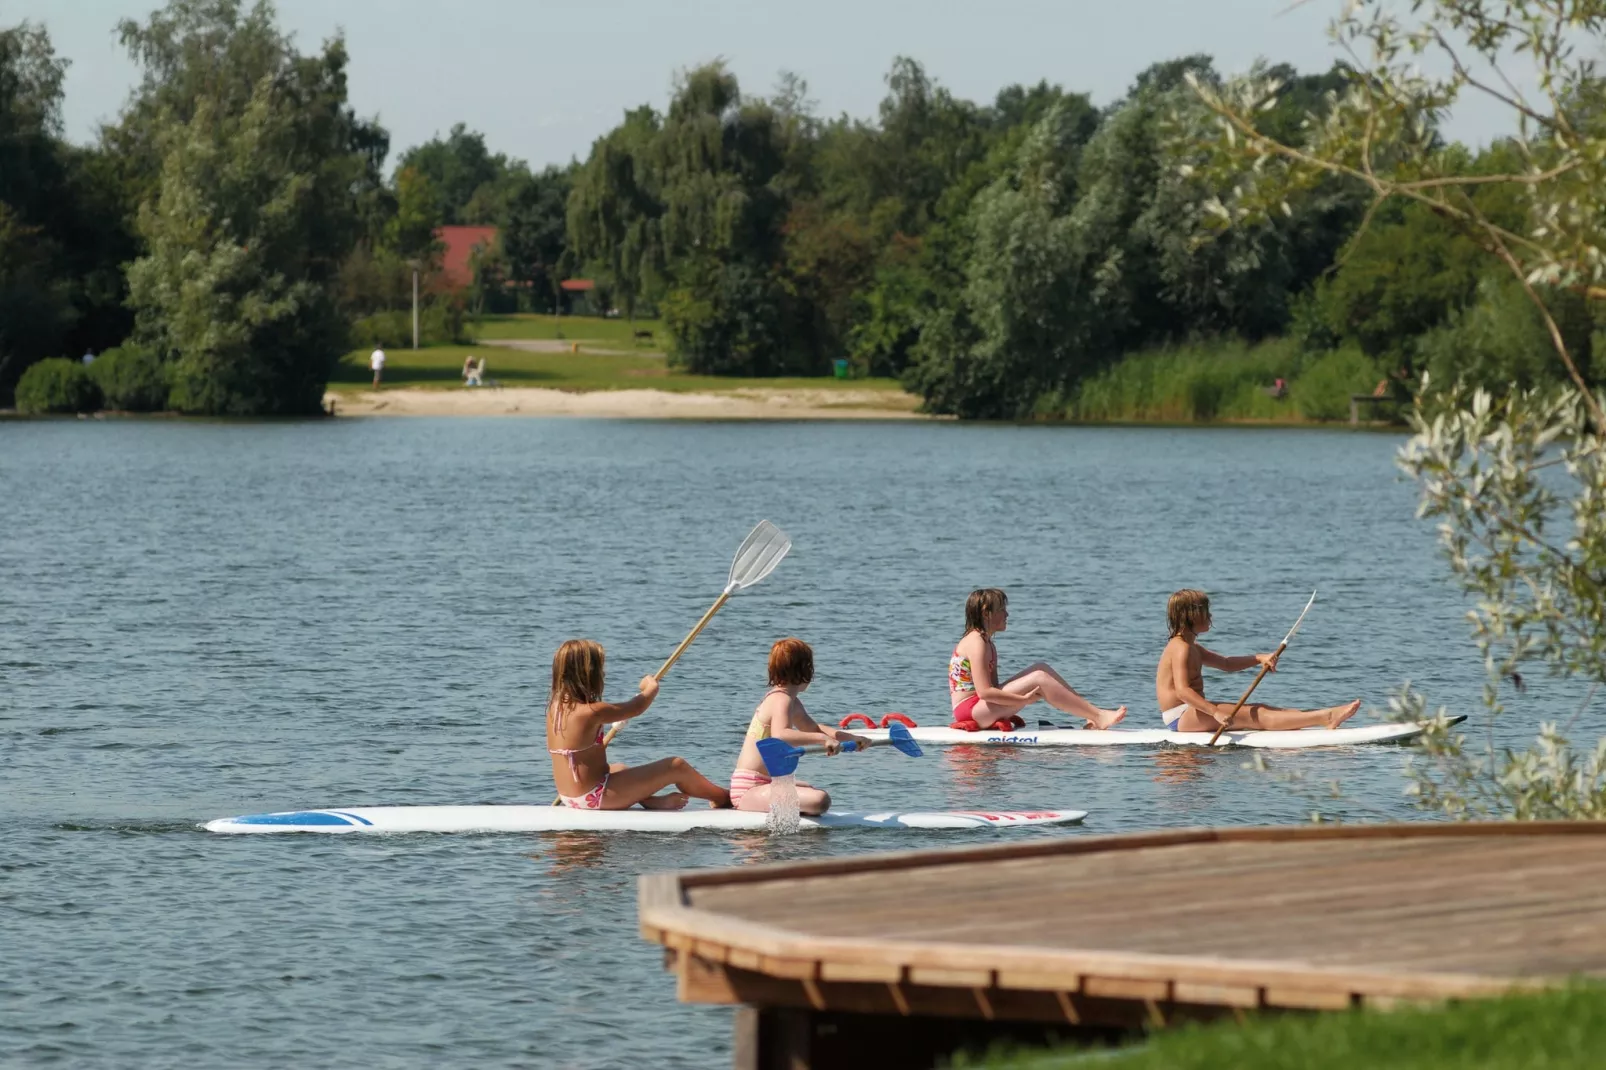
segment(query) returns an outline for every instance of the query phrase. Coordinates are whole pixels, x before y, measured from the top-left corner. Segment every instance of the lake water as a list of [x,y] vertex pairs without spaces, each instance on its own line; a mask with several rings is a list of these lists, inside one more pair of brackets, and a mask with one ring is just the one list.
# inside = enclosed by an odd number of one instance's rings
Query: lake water
[[[589,635],[608,647],[613,696],[659,664],[722,588],[733,548],[765,516],[793,535],[794,551],[766,582],[736,596],[671,674],[652,712],[626,728],[610,757],[631,763],[676,752],[723,779],[760,693],[769,643],[793,633],[815,645],[819,676],[806,701],[821,720],[859,709],[946,723],[945,666],[970,588],[995,584],[1011,592],[1011,629],[999,639],[1003,671],[1045,658],[1098,703],[1129,702],[1134,724],[1158,725],[1152,682],[1172,589],[1199,585],[1213,594],[1216,650],[1269,650],[1317,586],[1322,596],[1262,699],[1297,704],[1384,700],[1406,678],[1447,705],[1475,713],[1483,677],[1453,588],[1392,460],[1397,437],[1302,430],[1068,429],[968,426],[381,419],[250,425],[164,422],[0,422],[0,1064],[87,1067],[709,1067],[729,1062],[730,1012],[677,1004],[658,949],[636,935],[634,879],[641,872],[986,841],[993,833],[612,836],[217,837],[196,828],[206,818],[269,810],[357,804],[547,802],[553,788],[541,732],[551,653],[561,639]],[[1336,817],[1410,818],[1397,748],[1280,756],[1270,774],[1246,768],[1243,753],[1171,750],[962,751],[812,760],[806,773],[849,808],[1071,806],[1092,811],[1085,828],[1014,833],[1070,836],[1167,826],[1302,822],[1317,805]],[[1570,716],[1574,691],[1536,678],[1523,705],[1533,718]],[[1315,801],[1289,777],[1345,783],[1346,801]],[[1210,676],[1212,694],[1232,699],[1249,678]],[[1019,902],[1018,911],[1096,910],[1096,904]]]

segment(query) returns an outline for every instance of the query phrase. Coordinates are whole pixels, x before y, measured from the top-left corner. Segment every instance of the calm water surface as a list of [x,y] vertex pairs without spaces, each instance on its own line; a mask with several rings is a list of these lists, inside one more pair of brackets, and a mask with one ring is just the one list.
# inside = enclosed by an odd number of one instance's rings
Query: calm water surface
[[[546,802],[553,790],[540,732],[550,654],[559,640],[583,634],[606,644],[615,692],[656,667],[720,590],[736,543],[763,516],[790,531],[796,548],[769,581],[736,597],[676,668],[651,714],[625,730],[612,757],[629,763],[678,752],[719,778],[728,774],[775,638],[795,633],[815,644],[819,676],[807,702],[823,720],[860,708],[945,723],[945,666],[970,588],[998,584],[1011,592],[1011,630],[999,642],[1004,671],[1046,658],[1096,701],[1131,703],[1136,724],[1157,724],[1152,680],[1169,592],[1189,584],[1213,593],[1217,650],[1270,649],[1317,585],[1323,594],[1264,699],[1315,705],[1361,696],[1376,707],[1406,678],[1449,706],[1475,711],[1482,673],[1427,525],[1413,519],[1414,490],[1395,475],[1393,437],[1300,431],[398,419],[242,426],[148,422],[0,423],[0,1060],[8,1066],[709,1067],[729,1062],[729,1012],[678,1005],[656,948],[636,936],[633,878],[641,872],[980,841],[989,834],[678,835],[215,837],[196,828],[206,818],[267,810],[359,804]],[[885,752],[810,767],[843,806],[1077,806],[1092,811],[1085,829],[1036,832],[1064,836],[1178,825],[1300,822],[1319,804],[1335,816],[1408,818],[1397,748],[1282,756],[1272,776],[1245,768],[1243,754],[1171,750],[971,752],[966,747],[913,761]],[[1572,693],[1536,679],[1524,706],[1536,716],[1569,717]],[[1346,802],[1317,804],[1287,779],[1345,782]],[[1248,680],[1213,677],[1208,686],[1230,699]],[[1069,905],[1020,902],[1021,915]]]

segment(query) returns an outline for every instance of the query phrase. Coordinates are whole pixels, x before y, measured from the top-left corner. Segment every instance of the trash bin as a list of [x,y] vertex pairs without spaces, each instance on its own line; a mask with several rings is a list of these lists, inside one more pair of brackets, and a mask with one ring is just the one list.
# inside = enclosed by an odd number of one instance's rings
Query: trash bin
[[840,358],[833,361],[834,374],[835,378],[842,379],[849,378],[849,360]]

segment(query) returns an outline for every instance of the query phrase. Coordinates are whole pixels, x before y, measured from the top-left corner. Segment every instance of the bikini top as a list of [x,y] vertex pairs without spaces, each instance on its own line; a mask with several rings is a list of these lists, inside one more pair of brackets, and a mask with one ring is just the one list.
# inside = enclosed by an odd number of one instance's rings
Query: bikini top
[[[576,748],[548,748],[548,753],[557,756],[561,756],[566,759],[571,777],[578,783],[579,779],[579,773],[576,755],[594,748],[602,747],[604,742],[604,729],[599,725],[594,739],[590,744]],[[557,720],[556,727],[561,730],[562,714],[560,709],[556,714]]]
[[769,689],[761,700],[753,715],[745,737],[749,741],[755,741],[771,737],[771,715],[764,714],[762,708],[765,700],[772,694],[785,691],[785,687],[777,686]]
[[[951,656],[948,677],[951,692],[974,693],[976,690],[970,658],[960,656],[957,646]],[[990,640],[985,640],[988,653],[988,666],[995,683],[997,682],[997,652]]]

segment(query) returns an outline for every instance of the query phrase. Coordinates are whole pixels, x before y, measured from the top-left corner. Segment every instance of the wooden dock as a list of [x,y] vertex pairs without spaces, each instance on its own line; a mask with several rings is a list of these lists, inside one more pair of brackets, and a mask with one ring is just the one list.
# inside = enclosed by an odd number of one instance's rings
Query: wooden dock
[[1025,1043],[1094,1039],[1258,1009],[1316,1011],[1479,996],[1606,972],[1606,822],[1201,829],[1094,837],[1076,836],[983,846],[642,876],[637,894],[642,935],[662,945],[682,1001],[747,1005],[737,1018],[737,1067],[926,1067],[953,1050],[1006,1038]]

